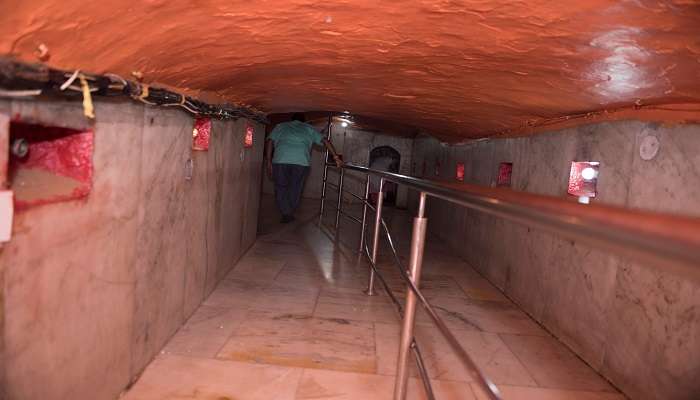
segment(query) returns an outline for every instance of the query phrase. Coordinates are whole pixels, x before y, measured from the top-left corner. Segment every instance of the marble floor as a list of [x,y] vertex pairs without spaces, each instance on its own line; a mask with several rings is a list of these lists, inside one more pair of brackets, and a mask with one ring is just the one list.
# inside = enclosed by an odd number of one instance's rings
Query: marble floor
[[[295,223],[279,225],[269,196],[263,198],[259,239],[170,341],[123,398],[128,400],[198,399],[202,400],[315,399],[391,399],[398,343],[399,323],[395,309],[384,292],[370,298],[361,292],[366,284],[368,266],[357,254],[357,226],[344,219],[339,234],[328,228],[334,216],[328,215],[321,230],[316,224],[317,202],[305,201]],[[467,351],[499,387],[505,400],[602,400],[625,399],[614,388],[506,298],[486,280],[436,240],[429,240],[426,250],[422,288]],[[486,399],[423,312],[417,316],[416,337],[422,351],[437,399]],[[407,261],[410,219],[407,213],[397,211],[387,213],[397,241],[402,260]],[[404,291],[387,249],[383,248],[379,264],[389,285],[403,297]],[[414,400],[427,398],[414,369],[407,397]]]

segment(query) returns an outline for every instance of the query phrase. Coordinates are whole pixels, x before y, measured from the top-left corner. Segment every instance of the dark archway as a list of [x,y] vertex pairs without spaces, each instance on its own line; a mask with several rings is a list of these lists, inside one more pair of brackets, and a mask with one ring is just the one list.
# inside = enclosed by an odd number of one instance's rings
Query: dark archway
[[[400,164],[401,155],[397,150],[389,146],[380,146],[370,150],[369,164],[369,168],[390,172],[398,173]],[[390,182],[385,182],[385,187],[384,192],[386,193],[385,204],[392,205],[396,205],[397,189],[397,185]],[[378,183],[371,185],[372,196],[374,199],[378,190]]]

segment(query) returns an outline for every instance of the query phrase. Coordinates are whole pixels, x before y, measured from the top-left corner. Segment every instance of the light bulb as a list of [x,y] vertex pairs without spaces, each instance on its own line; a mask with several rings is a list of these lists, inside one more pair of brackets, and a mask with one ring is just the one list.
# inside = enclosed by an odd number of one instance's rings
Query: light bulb
[[341,125],[343,127],[347,127],[348,125],[348,123],[346,122],[342,122]]
[[594,178],[595,178],[596,172],[594,168],[590,167],[585,167],[581,172],[581,176],[586,180],[590,180]]

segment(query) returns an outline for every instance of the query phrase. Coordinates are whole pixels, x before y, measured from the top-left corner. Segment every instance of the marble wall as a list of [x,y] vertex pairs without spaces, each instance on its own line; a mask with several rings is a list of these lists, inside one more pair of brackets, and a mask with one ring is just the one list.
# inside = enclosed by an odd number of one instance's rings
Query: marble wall
[[[0,103],[0,113],[19,117],[25,121],[78,128],[92,126],[95,133],[93,189],[87,199],[41,206],[16,213],[13,240],[0,249],[0,271],[4,272],[4,326],[6,397],[11,400],[54,399],[115,399],[135,378],[255,240],[259,201],[264,127],[257,123],[254,148],[242,148],[246,121],[213,121],[210,151],[194,153],[191,148],[193,118],[179,110],[148,107],[132,103],[96,102],[96,121],[92,125],[83,118],[80,102],[13,102]],[[194,166],[191,179],[187,180],[186,163],[191,157]]]
[[[350,127],[344,128],[338,125],[334,125],[331,140],[338,152],[343,154],[344,161],[363,166],[367,166],[369,162],[369,155],[371,150],[380,146],[390,146],[399,152],[401,156],[399,172],[403,174],[409,174],[411,170],[411,162],[413,139],[409,138],[386,135],[379,133],[354,129]],[[323,146],[312,150],[312,163],[309,175],[306,181],[303,196],[307,198],[320,198],[323,172],[324,152]],[[361,174],[351,172],[346,175],[344,186],[353,192],[360,195],[364,193],[365,177]],[[397,193],[397,205],[404,208],[407,204],[407,192],[406,188],[400,188]],[[272,181],[265,177],[264,192],[272,194],[274,190]],[[339,180],[336,169],[329,169],[329,181],[335,183]],[[335,199],[335,193],[331,193],[328,198]],[[347,196],[347,201],[351,201],[353,197]],[[320,130],[325,127],[320,125],[316,129]]]
[[[696,399],[700,396],[700,283],[686,280],[651,265],[630,261],[580,243],[562,239],[534,228],[520,225],[431,199],[428,208],[430,230],[449,243],[451,247],[599,372],[634,399]],[[413,157],[417,165],[427,162],[428,178],[455,180],[456,162],[465,162],[465,181],[483,185],[494,185],[499,162],[513,162],[512,184],[515,190],[565,197],[571,161],[599,161],[601,165],[596,202],[698,217],[700,212],[700,125],[665,126],[657,124],[630,121],[589,125],[530,137],[481,141],[463,145],[448,146],[424,136],[416,138]],[[654,136],[660,140],[660,150],[654,159],[645,162],[640,155],[640,142],[647,136]],[[439,177],[432,172],[436,163],[440,164]]]
[[[0,102],[0,190],[6,190],[6,186],[7,170],[6,166],[9,158],[9,103]],[[5,357],[4,342],[0,333],[0,399],[8,398],[5,389],[5,370],[6,366]],[[0,289],[0,332],[4,332],[4,293]],[[4,264],[0,262],[0,288],[4,287]],[[3,245],[4,244],[0,243],[0,252]]]

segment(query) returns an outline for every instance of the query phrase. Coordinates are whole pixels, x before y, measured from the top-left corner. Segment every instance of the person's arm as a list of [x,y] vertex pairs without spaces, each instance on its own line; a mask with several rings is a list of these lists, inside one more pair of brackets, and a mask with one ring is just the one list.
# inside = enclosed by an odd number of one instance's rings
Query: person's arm
[[341,167],[345,164],[344,163],[340,154],[338,154],[332,143],[328,139],[324,138],[322,140],[323,145],[327,148],[332,155],[337,167]]
[[274,143],[271,139],[267,139],[266,141],[265,152],[265,164],[267,173],[270,178],[272,175],[272,157],[274,145]]

